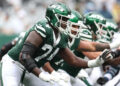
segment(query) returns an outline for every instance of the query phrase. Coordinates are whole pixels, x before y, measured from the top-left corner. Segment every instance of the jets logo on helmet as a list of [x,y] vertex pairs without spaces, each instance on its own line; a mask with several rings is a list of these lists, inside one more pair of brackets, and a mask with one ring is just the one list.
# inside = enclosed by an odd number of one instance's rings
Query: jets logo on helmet
[[[106,19],[101,15],[96,13],[89,13],[85,15],[84,20],[84,22],[96,35],[99,31],[99,34],[103,35],[101,34],[103,29],[104,28],[106,23]],[[96,32],[97,32],[97,33],[96,34]]]
[[101,21],[105,19],[100,15],[94,14],[93,14],[88,17],[92,18],[95,18],[101,20]]
[[112,39],[114,34],[114,33],[118,32],[118,27],[116,23],[111,20],[107,20],[106,24],[106,28],[105,29],[107,30],[108,34]]
[[52,5],[51,7],[58,9],[61,11],[65,11],[64,10],[61,6],[57,5]]
[[55,28],[59,30],[60,32],[64,32],[67,26],[67,22],[70,17],[71,13],[71,9],[70,11],[69,6],[68,8],[65,4],[61,3],[55,3],[57,4],[52,4],[49,6],[48,7],[46,11],[46,18],[51,25]]

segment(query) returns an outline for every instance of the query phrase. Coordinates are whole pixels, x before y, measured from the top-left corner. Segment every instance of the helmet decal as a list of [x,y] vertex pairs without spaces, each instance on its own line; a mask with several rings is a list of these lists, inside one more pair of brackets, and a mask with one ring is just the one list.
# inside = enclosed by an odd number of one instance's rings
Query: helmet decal
[[90,27],[91,31],[93,31],[96,35],[96,31],[97,33],[100,32],[101,33],[103,29],[104,28],[106,23],[106,19],[101,15],[96,13],[89,13],[85,15],[84,18],[84,23],[88,26]]

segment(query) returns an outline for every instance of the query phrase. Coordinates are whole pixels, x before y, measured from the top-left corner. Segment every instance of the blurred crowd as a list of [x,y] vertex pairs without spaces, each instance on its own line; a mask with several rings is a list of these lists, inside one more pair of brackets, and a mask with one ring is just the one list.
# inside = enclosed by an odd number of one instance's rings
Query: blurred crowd
[[75,9],[80,12],[80,13],[84,15],[84,14],[92,11],[93,12],[97,12],[101,14],[105,17],[111,19],[112,19],[120,26],[120,8],[120,0],[0,0],[0,33],[9,34],[14,34],[19,33],[27,29],[28,29],[38,21],[44,18],[45,13],[45,9],[47,6],[47,5],[52,3],[56,1],[62,2],[67,4],[71,9]]

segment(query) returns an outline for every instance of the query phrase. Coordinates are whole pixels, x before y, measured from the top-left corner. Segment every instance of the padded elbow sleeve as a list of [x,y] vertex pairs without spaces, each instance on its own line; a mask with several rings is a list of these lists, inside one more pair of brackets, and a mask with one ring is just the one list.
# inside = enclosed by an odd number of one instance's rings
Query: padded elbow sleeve
[[28,71],[31,72],[33,69],[34,68],[38,66],[36,65],[34,59],[33,61],[33,57],[37,49],[37,47],[32,44],[28,42],[25,42],[23,47],[21,51],[22,52],[21,59],[23,63],[23,64]]
[[23,65],[24,65],[26,69],[30,72],[32,72],[32,70],[36,67],[38,66],[36,65],[34,60],[28,55],[23,53],[22,56]]
[[28,42],[25,42],[23,47],[21,51],[23,53],[29,54],[32,58],[33,57],[35,52],[36,52],[37,48],[36,46]]

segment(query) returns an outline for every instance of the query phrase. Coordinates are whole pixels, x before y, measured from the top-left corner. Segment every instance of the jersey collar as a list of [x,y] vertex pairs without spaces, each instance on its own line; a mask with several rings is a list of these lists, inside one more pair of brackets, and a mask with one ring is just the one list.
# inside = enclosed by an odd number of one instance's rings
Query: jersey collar
[[68,43],[69,48],[71,48],[74,43],[75,39],[74,37],[71,42],[69,40]]

